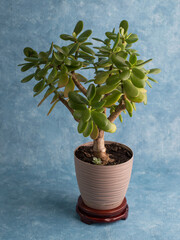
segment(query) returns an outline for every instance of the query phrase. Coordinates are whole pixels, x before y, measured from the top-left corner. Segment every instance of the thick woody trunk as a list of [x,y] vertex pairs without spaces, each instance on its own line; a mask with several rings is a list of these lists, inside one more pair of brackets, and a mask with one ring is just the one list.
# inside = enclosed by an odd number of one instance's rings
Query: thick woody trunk
[[93,145],[94,156],[98,158],[102,158],[101,159],[103,163],[103,165],[107,164],[110,161],[109,156],[106,152],[106,149],[104,139],[104,132],[103,130],[99,130],[99,134],[98,138],[94,140]]

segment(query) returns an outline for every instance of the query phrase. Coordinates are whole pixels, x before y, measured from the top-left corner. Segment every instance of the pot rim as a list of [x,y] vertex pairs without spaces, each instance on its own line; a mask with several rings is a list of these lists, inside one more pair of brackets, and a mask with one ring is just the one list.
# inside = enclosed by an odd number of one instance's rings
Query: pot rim
[[93,144],[93,141],[92,141],[85,143],[78,146],[74,151],[74,155],[75,159],[76,159],[82,163],[80,164],[83,164],[87,166],[95,167],[104,168],[102,167],[108,168],[106,167],[113,168],[127,164],[127,162],[130,162],[128,161],[133,160],[134,154],[131,148],[130,148],[126,145],[118,142],[112,141],[105,141],[105,144],[117,143],[119,144],[130,151],[132,155],[132,157],[128,160],[126,162],[115,165],[99,165],[93,164],[86,162],[83,161],[77,157],[76,158],[76,154],[75,154],[78,148],[82,146],[91,145]]

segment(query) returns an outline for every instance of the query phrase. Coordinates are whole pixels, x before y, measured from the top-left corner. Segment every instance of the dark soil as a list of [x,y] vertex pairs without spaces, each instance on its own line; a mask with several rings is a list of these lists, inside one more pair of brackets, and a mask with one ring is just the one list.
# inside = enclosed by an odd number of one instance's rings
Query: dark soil
[[[110,159],[113,159],[114,161],[115,162],[110,162],[106,165],[115,165],[123,163],[127,161],[132,157],[132,153],[128,150],[120,145],[121,144],[116,143],[112,143],[110,144],[105,144],[107,154],[109,154]],[[81,160],[89,163],[94,164],[92,161],[94,156],[93,153],[93,147],[91,146],[80,146],[75,153],[76,157]]]

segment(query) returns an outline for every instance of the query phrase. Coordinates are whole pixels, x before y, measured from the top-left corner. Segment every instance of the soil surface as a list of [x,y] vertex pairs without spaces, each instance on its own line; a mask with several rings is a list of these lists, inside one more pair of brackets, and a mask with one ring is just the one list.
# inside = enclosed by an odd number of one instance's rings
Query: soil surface
[[[115,162],[110,162],[106,165],[115,165],[123,163],[129,160],[132,156],[131,152],[125,148],[123,148],[120,144],[116,143],[112,143],[110,144],[105,144],[107,154],[109,154],[110,159],[113,159],[114,161]],[[76,157],[81,160],[89,163],[94,164],[92,161],[94,156],[93,153],[93,147],[91,146],[80,146],[75,153]]]

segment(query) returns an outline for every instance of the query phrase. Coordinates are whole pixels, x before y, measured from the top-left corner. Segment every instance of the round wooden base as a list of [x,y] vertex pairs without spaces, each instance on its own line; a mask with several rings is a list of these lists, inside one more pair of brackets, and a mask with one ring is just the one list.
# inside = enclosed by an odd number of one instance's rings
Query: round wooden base
[[98,223],[106,223],[113,222],[119,220],[126,220],[126,219],[128,216],[128,212],[129,208],[125,197],[122,203],[119,207],[109,210],[98,210],[90,208],[84,204],[84,203],[81,196],[79,196],[78,201],[76,207],[76,211],[80,217],[81,221],[87,224]]

